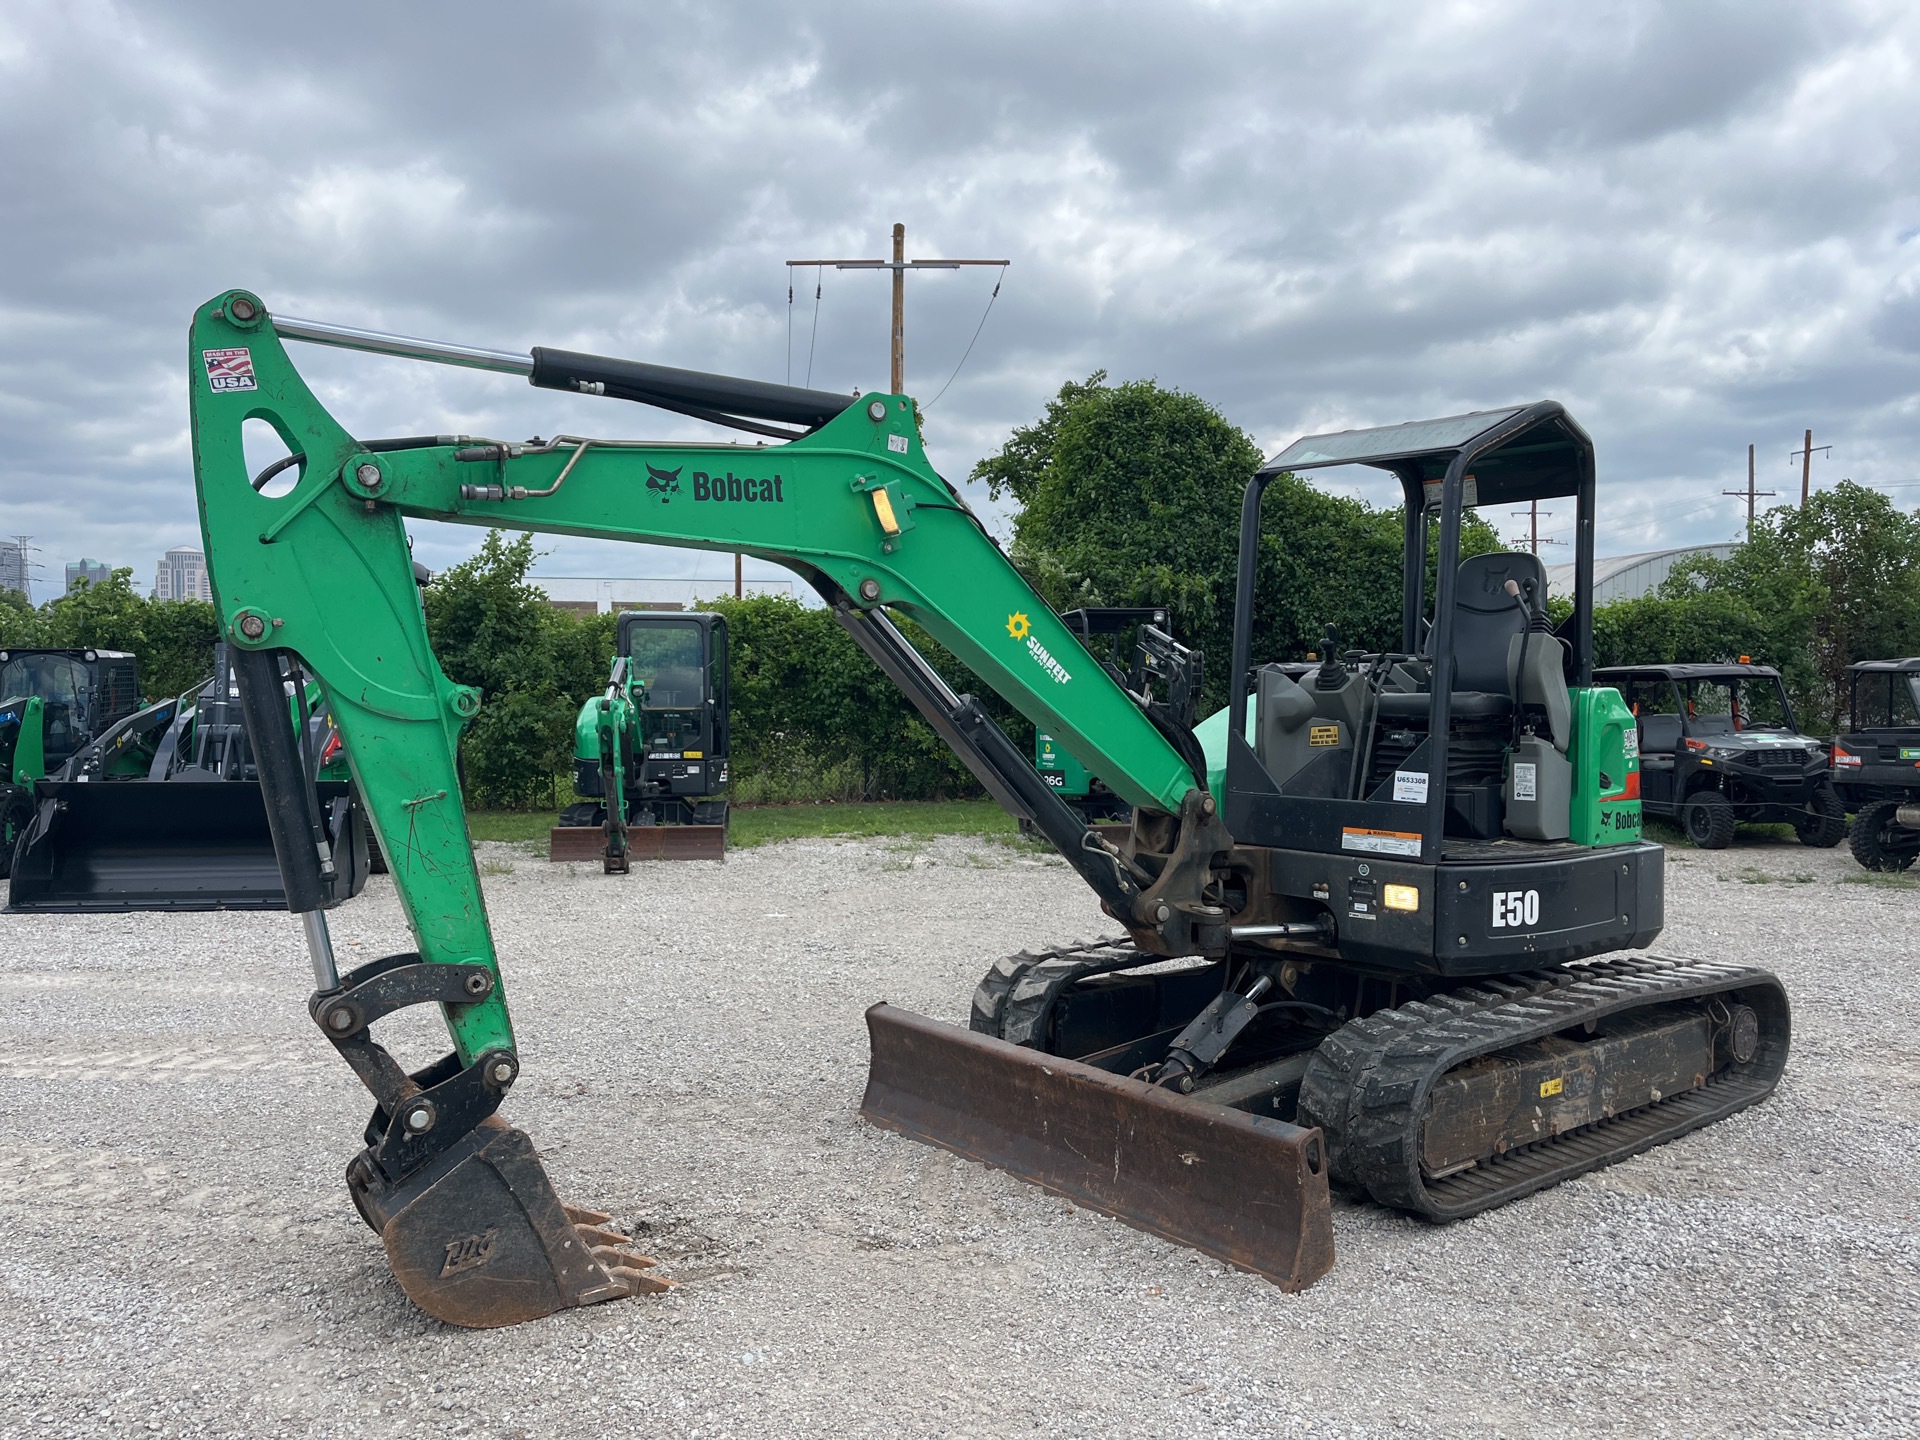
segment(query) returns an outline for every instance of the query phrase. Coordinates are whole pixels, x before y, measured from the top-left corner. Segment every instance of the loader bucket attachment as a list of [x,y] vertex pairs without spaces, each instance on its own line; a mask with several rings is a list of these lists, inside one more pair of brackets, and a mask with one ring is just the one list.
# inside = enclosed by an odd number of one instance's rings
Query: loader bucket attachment
[[536,1319],[561,1309],[670,1289],[671,1283],[647,1273],[655,1262],[628,1249],[627,1237],[607,1227],[609,1216],[562,1204],[526,1134],[491,1116],[436,1160],[390,1187],[366,1154],[356,1159],[348,1170],[348,1185],[362,1216],[381,1237],[393,1273],[410,1300],[422,1310],[449,1325],[490,1329]]
[[1287,1291],[1304,1289],[1327,1272],[1334,1258],[1325,1146],[1319,1131],[1262,1118],[879,1004],[867,1011],[872,1061],[861,1113],[872,1122],[1003,1169],[1084,1206],[1269,1278]]
[[[286,909],[285,894],[259,785],[241,780],[41,781],[35,785],[36,814],[18,853],[9,891],[8,910],[58,912],[249,909]],[[361,867],[343,893],[356,892],[364,878],[364,859],[355,859],[350,845],[338,846],[337,864]],[[343,782],[319,785],[323,807],[332,808],[347,792]]]

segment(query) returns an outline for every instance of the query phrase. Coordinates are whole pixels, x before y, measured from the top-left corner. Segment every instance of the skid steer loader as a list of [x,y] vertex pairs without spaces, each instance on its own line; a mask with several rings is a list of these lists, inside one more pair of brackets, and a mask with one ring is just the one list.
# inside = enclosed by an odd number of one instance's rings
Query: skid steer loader
[[[214,675],[177,698],[107,716],[112,722],[62,756],[58,765],[28,786],[8,890],[8,912],[84,912],[148,910],[284,909],[286,901],[261,792],[240,716],[227,645],[218,644]],[[342,900],[360,892],[369,870],[366,836],[341,750],[341,737],[324,712],[318,688],[292,670],[281,681],[290,720],[300,732],[303,771],[326,815],[328,841],[341,862],[328,879]],[[132,657],[127,655],[124,687],[132,700]]]
[[[270,315],[259,297],[234,289],[197,310],[189,337],[195,466],[207,554],[291,909],[301,915],[315,975],[310,1015],[375,1098],[365,1147],[347,1168],[348,1190],[414,1302],[452,1324],[493,1326],[665,1286],[603,1216],[561,1203],[527,1137],[499,1114],[522,1067],[460,801],[454,743],[479,701],[435,664],[410,584],[405,521],[419,518],[736,551],[790,566],[1013,815],[1031,820],[1093,891],[1121,934],[1103,944],[1027,952],[989,967],[965,1029],[875,1004],[865,1115],[1297,1288],[1331,1266],[1330,1179],[1432,1220],[1469,1215],[1711,1122],[1770,1094],[1788,1054],[1787,998],[1772,974],[1726,962],[1604,956],[1651,943],[1663,924],[1662,851],[1640,839],[1632,721],[1616,694],[1590,683],[1594,460],[1587,434],[1552,401],[1299,441],[1249,481],[1244,504],[1229,713],[1192,730],[1162,689],[1129,690],[1098,665],[925,458],[907,396],[848,397],[549,349],[488,351]],[[1397,476],[1406,498],[1406,585],[1397,650],[1256,668],[1252,642],[1262,494],[1282,470],[1367,463]],[[288,360],[289,339],[521,374],[538,387],[642,402],[779,439],[780,445],[674,445],[563,434],[520,442],[450,435],[362,442],[330,416]],[[281,690],[294,656],[323,689],[415,935],[416,948],[339,974],[327,932],[329,843]],[[888,613],[909,616],[1134,806],[1131,834],[1117,845],[1090,831],[971,697],[955,694],[903,638]],[[1465,509],[1569,496],[1579,511],[1572,615],[1555,633],[1538,561],[1524,553],[1459,558]],[[372,1036],[383,1018],[414,1004],[440,1005],[454,1043],[444,1059],[409,1075]],[[248,483],[240,425],[254,416],[273,424],[301,472],[289,494],[269,498]]]

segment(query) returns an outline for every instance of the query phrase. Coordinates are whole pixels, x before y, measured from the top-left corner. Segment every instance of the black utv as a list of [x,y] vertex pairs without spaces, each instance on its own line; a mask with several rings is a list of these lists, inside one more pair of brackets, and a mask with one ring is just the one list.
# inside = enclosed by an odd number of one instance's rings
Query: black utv
[[1848,810],[1856,813],[1848,837],[1853,856],[1865,868],[1876,871],[1905,871],[1920,857],[1920,657],[1861,662],[1852,665],[1848,730],[1835,737],[1832,748],[1832,781]]
[[1826,745],[1799,732],[1777,669],[1753,664],[1668,664],[1596,670],[1596,683],[1617,687],[1636,717],[1641,755],[1641,801],[1646,815],[1677,820],[1692,843],[1707,850],[1727,847],[1740,823],[1789,823],[1803,843],[1819,848],[1834,847],[1847,833],[1845,808],[1831,782]]

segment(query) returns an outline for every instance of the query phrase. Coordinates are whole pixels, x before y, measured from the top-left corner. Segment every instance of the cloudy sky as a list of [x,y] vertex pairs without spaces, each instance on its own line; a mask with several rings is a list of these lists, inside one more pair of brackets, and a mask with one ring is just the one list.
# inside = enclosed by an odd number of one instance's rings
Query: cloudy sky
[[[1006,257],[1012,264],[972,356],[927,418],[934,461],[957,480],[1066,381],[1099,368],[1200,393],[1271,452],[1301,434],[1554,396],[1596,436],[1602,473],[1601,554],[1735,537],[1748,443],[1758,445],[1760,485],[1797,496],[1800,433],[1815,429],[1815,485],[1850,477],[1920,506],[1920,85],[1920,7],[1876,0],[1527,3],[1522,0],[1164,4],[381,3],[309,5],[12,0],[0,10],[0,337],[0,533],[32,535],[49,580],[81,553],[135,567],[144,586],[162,548],[196,539],[184,392],[184,325],[197,302],[243,284],[282,312],[511,350],[546,344],[781,381],[849,389],[886,383],[886,279],[826,270],[817,315],[809,271],[789,308],[787,258],[880,255],[898,219],[913,257]],[[354,433],[552,433],[715,438],[704,426],[640,408],[537,391],[514,379],[300,347],[294,356]],[[946,383],[982,316],[995,274],[960,270],[909,279],[907,389],[926,399]],[[716,557],[554,540],[545,572],[616,576],[716,573]],[[418,553],[437,568],[471,550],[475,531],[424,526]],[[1384,500],[1386,488],[1340,471],[1320,482]]]

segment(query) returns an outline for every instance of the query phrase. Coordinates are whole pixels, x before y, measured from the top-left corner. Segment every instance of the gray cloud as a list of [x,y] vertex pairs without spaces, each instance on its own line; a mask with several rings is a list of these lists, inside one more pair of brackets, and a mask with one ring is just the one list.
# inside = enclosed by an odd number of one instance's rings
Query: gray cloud
[[[1745,3],[832,6],[718,5],[129,5],[82,1],[11,6],[0,20],[0,143],[9,193],[0,245],[0,531],[33,533],[51,570],[82,552],[140,568],[195,532],[184,406],[183,327],[194,304],[230,284],[251,286],[282,311],[510,348],[560,344],[766,378],[793,376],[830,389],[885,383],[886,285],[879,275],[825,272],[816,333],[809,271],[788,308],[786,258],[880,252],[899,218],[915,255],[1003,255],[1015,262],[977,350],[928,420],[935,460],[958,477],[1069,378],[1149,376],[1205,394],[1270,450],[1309,430],[1392,421],[1550,394],[1569,403],[1601,446],[1604,549],[1730,538],[1744,510],[1717,492],[1744,479],[1745,445],[1760,445],[1763,484],[1797,485],[1785,458],[1809,424],[1836,449],[1815,475],[1905,488],[1920,427],[1920,194],[1912,85],[1920,26],[1900,4]],[[671,416],[542,392],[499,378],[302,349],[295,358],[356,433],[589,431],[668,437],[704,432]],[[978,323],[993,276],[962,271],[909,282],[909,389],[938,391]],[[571,573],[715,573],[724,560],[557,540],[546,568]],[[440,566],[471,548],[472,532],[424,527],[420,554]]]

